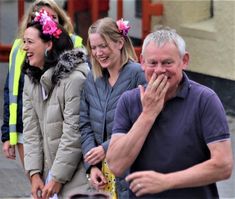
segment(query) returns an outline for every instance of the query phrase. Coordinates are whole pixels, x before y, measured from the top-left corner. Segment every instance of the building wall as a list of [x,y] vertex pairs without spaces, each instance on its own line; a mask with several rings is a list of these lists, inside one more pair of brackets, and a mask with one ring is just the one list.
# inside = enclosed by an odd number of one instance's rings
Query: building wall
[[[234,29],[235,19],[235,1],[223,0],[214,0],[214,16],[210,18],[210,0],[162,0],[164,7],[164,13],[161,19],[153,17],[152,24],[152,29],[156,29],[159,23],[169,26],[176,29],[178,33],[180,33],[186,41],[187,49],[189,51],[191,60],[188,70],[190,71],[204,74],[231,80],[235,80],[235,33]],[[151,0],[154,2],[158,2],[160,0]]]

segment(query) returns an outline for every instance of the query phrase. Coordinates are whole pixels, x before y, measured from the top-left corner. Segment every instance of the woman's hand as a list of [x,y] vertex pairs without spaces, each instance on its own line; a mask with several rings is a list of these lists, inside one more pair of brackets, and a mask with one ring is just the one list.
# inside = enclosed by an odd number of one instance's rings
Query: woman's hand
[[50,199],[48,198],[55,196],[53,195],[59,193],[62,187],[62,184],[52,179],[53,180],[51,180],[44,186],[42,194],[43,199]]
[[100,162],[105,158],[105,153],[104,149],[100,144],[100,146],[92,148],[92,149],[85,154],[84,159],[85,162],[91,165],[95,165]]
[[40,173],[37,173],[32,176],[31,177],[31,192],[33,196],[34,199],[42,199],[42,191],[44,187],[44,184],[39,174]]
[[90,182],[93,187],[97,190],[104,189],[104,188],[107,183],[107,181],[101,170],[97,167],[92,167],[90,173]]
[[2,149],[4,154],[6,158],[15,160],[16,156],[15,151],[15,146],[10,145],[10,141],[5,141],[3,144]]

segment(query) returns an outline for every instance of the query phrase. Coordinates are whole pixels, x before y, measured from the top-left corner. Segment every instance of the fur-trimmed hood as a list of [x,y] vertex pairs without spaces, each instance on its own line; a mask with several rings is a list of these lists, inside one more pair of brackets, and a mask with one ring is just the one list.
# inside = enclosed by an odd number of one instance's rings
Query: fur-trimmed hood
[[75,49],[65,51],[60,55],[58,59],[58,63],[55,65],[49,65],[47,66],[42,70],[37,67],[29,65],[27,58],[25,63],[23,67],[23,71],[29,78],[32,82],[36,84],[40,82],[42,76],[46,73],[51,70],[53,71],[52,77],[52,83],[55,84],[59,83],[61,79],[65,78],[66,77],[72,72],[75,70],[78,70],[82,72],[88,68],[81,65],[86,64],[87,56],[86,50],[83,48],[73,48]]
[[75,70],[77,70],[85,74],[87,73],[88,65],[86,61],[87,60],[87,56],[85,52],[85,49],[79,48],[75,48],[75,49],[67,51],[61,54],[57,65],[56,66],[54,70],[52,78],[52,82],[55,84],[59,83],[60,80],[67,77],[67,76]]
[[89,68],[87,61],[86,62],[87,57],[84,50],[80,48],[75,48],[75,49],[67,51],[61,54],[58,62],[56,66],[54,67],[49,68],[42,76],[40,80],[40,84],[41,84],[45,91],[46,96],[55,85],[59,85],[62,79],[68,78],[70,74],[75,71],[79,71],[80,72],[86,77],[90,69]]

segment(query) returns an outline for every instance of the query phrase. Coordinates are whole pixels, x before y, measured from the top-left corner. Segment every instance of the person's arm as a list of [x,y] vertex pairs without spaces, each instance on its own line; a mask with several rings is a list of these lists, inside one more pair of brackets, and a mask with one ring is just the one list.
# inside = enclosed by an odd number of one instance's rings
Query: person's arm
[[225,141],[220,141],[208,144],[208,147],[210,151],[211,157],[210,159],[200,164],[194,166],[188,169],[170,174],[168,174],[168,180],[173,182],[169,184],[171,184],[172,188],[193,187],[200,186],[212,183],[217,181],[222,180],[229,178],[232,172],[233,162],[231,146],[231,141],[229,140],[223,140]]
[[231,176],[233,165],[233,160],[230,140],[225,140],[221,141],[215,142],[208,144],[209,151],[210,149],[211,158],[206,161],[181,171],[164,174],[153,171],[147,171],[135,172],[129,175],[126,180],[130,182],[130,189],[138,196],[146,194],[150,194],[157,193],[168,190],[183,188],[196,187],[207,185],[215,182],[229,178]]
[[2,150],[6,158],[13,159],[15,159],[16,158],[15,147],[10,145],[9,125],[9,89],[9,74],[8,72],[7,77],[5,82],[4,91],[4,108],[3,119],[3,123],[1,129],[1,134],[2,132],[1,139],[3,143],[2,148]]
[[1,128],[1,132],[2,134],[1,139],[4,144],[5,141],[9,141],[9,88],[8,84],[9,80],[9,74],[8,72],[7,77],[5,82],[4,91],[4,107],[3,120],[3,124]]
[[82,151],[84,155],[93,148],[96,147],[94,133],[91,126],[89,108],[89,102],[86,97],[87,91],[86,84],[89,84],[88,79],[87,79],[85,83],[84,88],[81,95],[80,108],[80,119],[79,128],[81,132],[81,137]]
[[93,131],[90,120],[91,120],[90,111],[89,112],[90,104],[89,100],[87,96],[88,94],[89,96],[89,92],[92,92],[93,80],[90,72],[85,82],[84,88],[81,95],[80,108],[80,117],[79,128],[81,132],[81,137],[82,151],[84,156],[84,160],[85,166],[87,173],[89,173],[91,168],[91,165],[95,165],[97,162],[97,153],[99,154],[103,154],[102,156],[104,157],[104,150],[102,146],[97,146],[95,139],[94,131]]
[[28,85],[32,84],[27,76],[25,76],[25,85],[23,93],[23,119],[24,127],[23,131],[24,147],[24,156],[25,170],[30,173],[30,177],[37,173],[41,173],[43,169],[43,138],[42,138],[40,126],[37,115],[34,108],[32,103],[32,99],[30,96],[32,92],[33,91],[29,89],[29,87],[33,89],[33,88]]
[[[16,39],[13,44],[10,54],[9,59],[9,64],[8,68],[9,68],[4,88],[4,105],[3,124],[1,130],[2,131],[2,135],[1,139],[3,143],[3,150],[6,157],[11,159],[15,159],[15,145],[12,145],[12,143],[10,143],[10,130],[9,121],[11,120],[10,117],[15,117],[11,115],[10,114],[10,95],[12,95],[12,88],[9,87],[9,83],[10,79],[14,79],[14,81],[18,82],[18,73],[14,73],[16,72],[19,66],[20,68],[25,56],[25,52],[21,50],[19,50],[21,41],[20,39]],[[17,90],[17,87],[13,87],[16,88]]]
[[[152,126],[156,118],[163,108],[165,95],[169,85],[165,76],[161,75],[156,80],[156,74],[154,74],[151,79],[145,91],[144,92],[144,87],[140,86],[140,94],[143,111],[127,134],[120,134],[112,135],[106,158],[108,163],[109,167],[116,176],[121,176],[132,164],[138,155]],[[117,118],[126,117],[122,111],[119,111],[119,106],[124,106],[125,103],[120,100],[116,110],[114,121],[119,119]]]
[[126,170],[126,169],[130,167],[136,158],[140,151],[151,128],[155,120],[154,118],[150,117],[149,116],[149,115],[142,112],[141,114],[130,130],[127,134],[118,134],[112,135],[112,136],[108,150],[107,155],[107,161],[110,169],[115,175],[116,176],[122,176],[122,175]]

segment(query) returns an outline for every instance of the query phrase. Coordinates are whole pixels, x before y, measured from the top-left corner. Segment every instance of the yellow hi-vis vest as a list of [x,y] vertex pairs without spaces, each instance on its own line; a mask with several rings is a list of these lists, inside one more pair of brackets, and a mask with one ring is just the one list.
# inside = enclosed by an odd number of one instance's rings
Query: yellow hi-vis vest
[[[20,39],[16,39],[13,44],[10,54],[9,61],[9,80],[8,84],[9,90],[9,110],[10,116],[9,114],[10,144],[12,145],[16,145],[18,141],[18,133],[16,128],[17,120],[17,109],[19,108],[17,102],[19,87],[19,82],[21,74],[22,67],[23,61],[24,63],[26,53],[22,48],[22,40]],[[82,42],[82,38],[78,35],[70,34],[70,36],[73,42],[75,48],[77,47],[81,47],[83,46]]]

